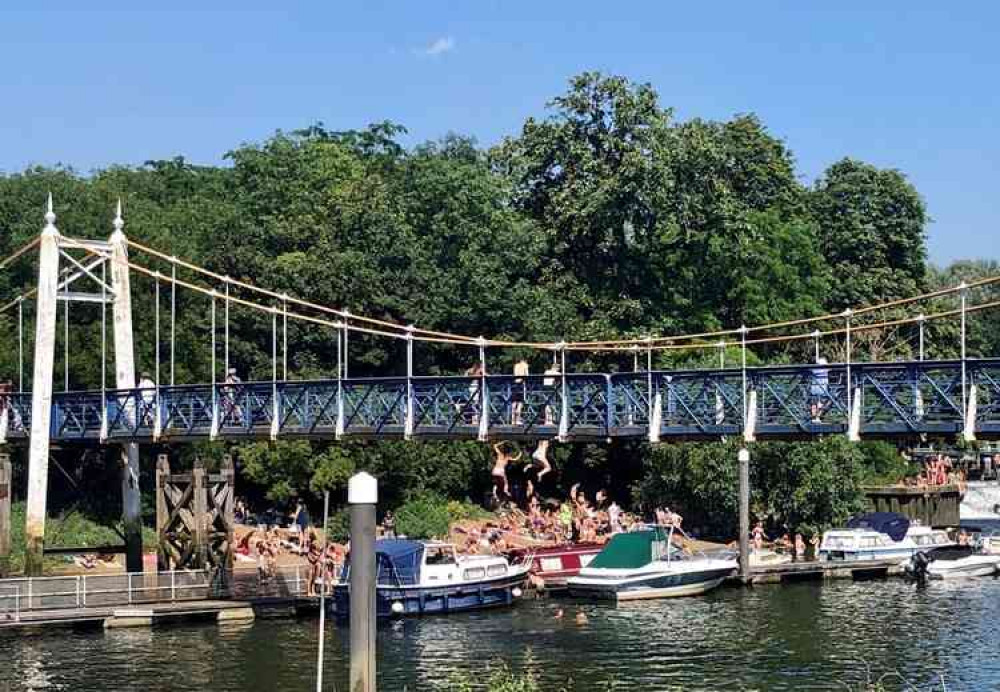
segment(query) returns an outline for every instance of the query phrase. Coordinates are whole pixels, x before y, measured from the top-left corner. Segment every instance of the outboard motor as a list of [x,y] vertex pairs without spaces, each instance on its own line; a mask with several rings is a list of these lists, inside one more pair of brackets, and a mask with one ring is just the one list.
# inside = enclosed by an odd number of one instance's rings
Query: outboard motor
[[907,565],[906,570],[909,576],[919,583],[922,584],[926,582],[928,577],[928,567],[932,559],[923,552],[916,552]]

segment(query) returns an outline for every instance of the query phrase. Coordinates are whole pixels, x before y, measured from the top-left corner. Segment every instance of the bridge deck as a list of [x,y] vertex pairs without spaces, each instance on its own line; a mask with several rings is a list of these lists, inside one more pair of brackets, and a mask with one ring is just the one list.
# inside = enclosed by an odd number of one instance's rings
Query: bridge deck
[[[166,386],[156,389],[65,392],[53,396],[51,440],[66,443],[243,438],[374,438],[415,437],[429,439],[523,438],[604,439],[610,438],[697,439],[742,434],[745,409],[757,438],[794,439],[848,432],[853,410],[859,434],[872,437],[917,437],[923,435],[956,435],[971,426],[978,438],[1000,438],[1000,359],[985,360],[783,366],[746,369],[737,369],[531,376],[372,378]],[[0,422],[0,437],[12,442],[27,439],[31,420],[31,393],[14,393]]]

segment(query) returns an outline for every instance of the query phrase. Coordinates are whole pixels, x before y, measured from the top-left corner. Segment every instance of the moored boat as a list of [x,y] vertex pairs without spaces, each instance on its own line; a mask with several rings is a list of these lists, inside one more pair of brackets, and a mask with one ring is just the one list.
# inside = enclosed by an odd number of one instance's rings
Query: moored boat
[[578,575],[566,581],[572,596],[622,601],[665,598],[700,594],[716,587],[737,569],[736,560],[701,557],[688,554],[672,545],[673,529],[667,530],[661,527],[652,527],[628,533],[616,534],[588,566],[580,570]]
[[[376,612],[379,617],[385,617],[457,612],[511,605],[520,595],[530,567],[529,563],[511,564],[506,557],[486,555],[459,555],[453,545],[441,542],[398,539],[376,540],[377,575],[376,594]],[[350,603],[349,562],[340,584],[335,587],[330,607],[334,615],[348,616]]]
[[945,531],[911,523],[905,516],[896,513],[878,512],[856,517],[848,522],[847,528],[830,530],[824,533],[819,550],[819,560],[841,560],[846,561],[910,559],[917,552],[955,545]]
[[1000,556],[979,552],[973,546],[958,545],[936,548],[915,554],[906,565],[907,573],[916,578],[947,579],[991,576],[997,572],[1000,567]]
[[540,581],[546,591],[566,589],[568,579],[578,574],[582,568],[587,567],[603,548],[603,544],[595,543],[577,543],[535,548],[519,548],[509,553],[512,561],[531,560],[530,575]]

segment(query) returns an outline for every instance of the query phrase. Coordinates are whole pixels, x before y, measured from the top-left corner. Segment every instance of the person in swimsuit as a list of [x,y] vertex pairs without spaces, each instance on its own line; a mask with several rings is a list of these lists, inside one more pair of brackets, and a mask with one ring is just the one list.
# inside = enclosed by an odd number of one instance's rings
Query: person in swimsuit
[[307,581],[307,597],[317,596],[316,587],[319,577],[321,568],[320,563],[322,555],[322,550],[315,531],[309,531],[306,541],[306,555],[309,566]]
[[509,453],[508,448],[509,443],[502,441],[495,444],[493,448],[495,453],[494,465],[491,474],[494,482],[493,495],[494,499],[498,502],[502,502],[503,497],[510,497],[508,478],[506,472],[507,465],[511,462],[516,462],[521,458],[522,453],[519,449],[516,454]]
[[763,549],[765,538],[766,538],[762,522],[758,521],[755,525],[751,532],[752,543],[754,551],[758,552]]

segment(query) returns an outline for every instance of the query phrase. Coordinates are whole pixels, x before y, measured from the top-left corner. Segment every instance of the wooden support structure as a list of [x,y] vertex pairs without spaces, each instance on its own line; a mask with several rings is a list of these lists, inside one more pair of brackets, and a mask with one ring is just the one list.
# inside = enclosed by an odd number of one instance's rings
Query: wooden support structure
[[199,569],[211,568],[228,570],[232,568],[234,545],[234,468],[230,456],[224,457],[219,473],[209,473],[200,458],[190,473],[171,473],[167,455],[159,455],[156,469],[156,494],[158,546],[158,564],[160,570]]
[[960,487],[955,485],[921,487],[887,486],[868,486],[863,488],[870,511],[894,512],[902,514],[912,520],[919,520],[924,526],[945,527],[959,526],[960,520],[960,509],[963,493]]
[[12,470],[9,454],[0,454],[0,579],[9,576],[10,572],[11,532]]

